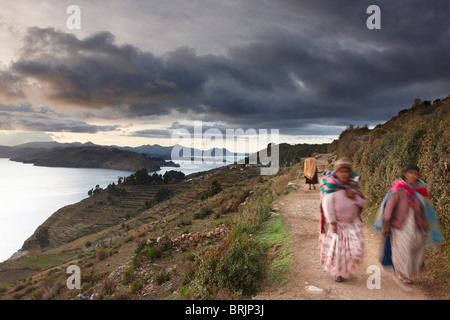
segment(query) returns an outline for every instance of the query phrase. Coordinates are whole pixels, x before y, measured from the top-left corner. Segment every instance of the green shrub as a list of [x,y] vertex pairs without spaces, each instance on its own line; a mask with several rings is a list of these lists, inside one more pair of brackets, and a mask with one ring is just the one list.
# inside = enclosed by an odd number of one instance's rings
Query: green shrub
[[221,184],[217,180],[213,180],[211,183],[210,189],[201,195],[201,200],[204,200],[212,196],[221,192],[222,188]]
[[[449,242],[450,232],[450,190],[448,186],[448,178],[450,170],[450,97],[442,100],[437,99],[432,105],[429,101],[415,101],[413,107],[402,111],[395,117],[383,124],[377,126],[372,130],[362,132],[357,130],[348,130],[342,133],[339,140],[335,140],[330,147],[334,149],[338,156],[349,156],[353,161],[355,171],[361,175],[361,187],[369,200],[370,205],[377,208],[390,187],[392,182],[400,177],[402,168],[410,164],[416,164],[420,169],[421,179],[427,184],[431,200],[434,206],[441,225],[445,241],[436,251],[428,253],[426,262],[428,273],[436,283],[444,283],[443,279],[449,279],[448,257],[450,250]],[[368,220],[373,223],[375,210],[365,210],[369,215]],[[350,141],[356,142],[351,153],[346,153],[350,146]]]
[[125,271],[123,276],[122,283],[123,285],[127,285],[131,283],[135,280],[135,277],[133,268],[130,267]]
[[154,199],[156,203],[162,202],[164,200],[168,198],[170,194],[170,190],[167,188],[163,187],[159,189],[158,190],[155,195]]
[[102,249],[97,250],[96,255],[97,259],[100,261],[104,260],[108,255],[105,249],[104,248],[100,248]]
[[219,246],[216,250],[207,252],[199,267],[198,276],[203,289],[200,291],[201,298],[208,299],[214,298],[221,289],[236,291],[240,295],[247,296],[255,294],[260,287],[263,278],[265,274],[265,257],[267,252],[267,248],[259,242],[250,238],[241,237],[228,244]]
[[36,234],[36,241],[38,245],[42,248],[43,248],[49,245],[49,231],[48,227],[42,227],[44,228],[39,228],[39,229]]
[[147,257],[152,261],[153,261],[161,257],[162,255],[162,250],[160,247],[156,246],[150,246],[152,247],[148,247],[145,252]]
[[155,276],[155,279],[158,285],[160,285],[170,280],[171,276],[172,275],[168,272],[162,271]]
[[142,240],[137,243],[137,246],[134,252],[137,255],[138,254],[145,248],[146,244],[146,240]]
[[132,294],[134,294],[141,290],[143,287],[142,283],[138,280],[136,279],[131,282],[130,290]]
[[207,216],[211,215],[213,212],[213,210],[211,208],[207,207],[203,207],[198,211],[193,214],[193,219],[202,219],[206,217]]

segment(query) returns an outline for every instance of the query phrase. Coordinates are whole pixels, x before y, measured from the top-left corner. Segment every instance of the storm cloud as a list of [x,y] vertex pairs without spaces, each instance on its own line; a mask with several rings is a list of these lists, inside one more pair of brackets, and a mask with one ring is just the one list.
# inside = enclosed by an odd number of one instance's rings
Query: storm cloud
[[83,121],[71,119],[68,115],[58,113],[51,109],[46,107],[36,110],[30,104],[14,105],[0,105],[0,130],[16,130],[36,132],[63,132],[86,133],[93,133],[113,131],[120,127],[117,125],[97,125],[89,124]]
[[[57,104],[105,112],[113,111],[124,118],[155,117],[172,114],[191,116],[207,121],[221,121],[229,126],[248,128],[280,128],[280,133],[293,134],[307,134],[338,133],[340,127],[350,124],[376,123],[387,120],[400,110],[410,106],[414,98],[433,99],[450,94],[450,25],[447,18],[450,8],[449,1],[377,1],[382,13],[382,30],[370,30],[366,28],[366,8],[372,3],[368,1],[304,1],[284,0],[276,2],[276,11],[272,1],[246,2],[244,12],[249,15],[258,13],[275,27],[254,32],[254,38],[244,44],[222,45],[227,48],[224,54],[198,54],[189,42],[160,56],[131,44],[119,44],[111,32],[101,31],[81,39],[73,34],[52,28],[30,27],[24,38],[20,56],[7,70],[0,73],[0,88],[0,96],[26,98],[26,92],[18,86],[31,79],[42,84],[45,97]],[[46,119],[21,120],[21,126],[37,127],[48,124],[57,131],[70,130],[114,130],[114,127],[85,126],[84,122],[64,123]],[[136,136],[167,136],[169,131],[151,129],[134,132]],[[234,19],[246,19],[243,13]]]

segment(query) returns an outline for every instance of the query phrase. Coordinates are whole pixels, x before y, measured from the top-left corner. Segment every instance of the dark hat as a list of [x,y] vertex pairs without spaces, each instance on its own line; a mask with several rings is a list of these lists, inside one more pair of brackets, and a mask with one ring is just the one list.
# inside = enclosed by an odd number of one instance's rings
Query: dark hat
[[413,170],[420,171],[418,166],[413,164],[409,164],[409,165],[405,167],[402,171],[403,174],[409,171]]

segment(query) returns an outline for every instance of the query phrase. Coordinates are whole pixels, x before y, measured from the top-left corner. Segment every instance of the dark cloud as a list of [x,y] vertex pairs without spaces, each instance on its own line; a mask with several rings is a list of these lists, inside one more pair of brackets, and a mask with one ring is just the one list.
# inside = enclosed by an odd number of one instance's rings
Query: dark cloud
[[17,105],[0,105],[0,130],[15,130],[39,132],[64,132],[87,133],[93,133],[113,131],[120,127],[115,125],[111,126],[94,125],[81,121],[71,119],[68,115],[58,113],[48,107],[44,107],[39,110],[34,110],[31,105],[27,104]]
[[19,98],[24,98],[25,94],[22,88],[26,84],[21,77],[12,73],[4,71],[0,71],[0,97],[5,101],[13,100]]
[[171,131],[167,130],[149,129],[145,130],[139,130],[132,133],[131,136],[136,137],[141,137],[160,138],[170,138],[171,136]]
[[[279,128],[290,134],[326,133],[328,129],[316,125],[329,125],[334,134],[340,126],[384,121],[411,104],[414,98],[433,99],[447,95],[450,84],[450,25],[446,16],[450,10],[450,3],[446,1],[369,1],[304,1],[282,0],[277,3],[278,28],[255,34],[254,40],[244,45],[230,46],[226,55],[198,55],[194,48],[182,47],[159,56],[130,45],[117,45],[114,35],[108,32],[101,32],[80,40],[71,34],[51,29],[32,28],[28,30],[20,58],[12,64],[9,72],[0,73],[0,84],[10,77],[11,87],[5,86],[0,94],[23,95],[21,91],[13,90],[13,85],[31,77],[45,84],[47,97],[57,102],[92,109],[121,111],[124,117],[157,116],[178,113],[207,121],[221,121],[230,126],[246,128]],[[382,30],[367,30],[366,25],[366,8],[373,3],[379,5],[382,11]],[[134,132],[139,136],[165,136],[169,132],[156,130]],[[290,19],[283,25],[282,14],[297,17],[299,22]],[[57,130],[70,129],[70,124],[64,122],[61,127],[53,123]],[[73,129],[78,128],[78,123],[73,123]],[[262,16],[271,17],[268,11]],[[39,127],[39,122],[29,125]],[[92,126],[93,131],[102,129]]]

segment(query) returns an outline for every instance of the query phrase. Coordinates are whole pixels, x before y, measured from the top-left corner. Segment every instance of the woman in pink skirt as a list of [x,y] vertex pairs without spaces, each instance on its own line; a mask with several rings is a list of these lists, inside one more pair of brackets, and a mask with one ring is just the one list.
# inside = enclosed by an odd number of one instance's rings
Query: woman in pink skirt
[[324,270],[330,273],[334,277],[336,282],[341,282],[343,277],[348,277],[356,273],[356,265],[362,261],[364,253],[364,237],[362,223],[360,216],[362,209],[366,203],[366,199],[359,187],[358,179],[359,177],[356,173],[352,172],[351,163],[348,159],[344,158],[336,162],[335,169],[325,172],[321,184],[321,231],[319,239],[319,255],[321,264],[324,266]]

